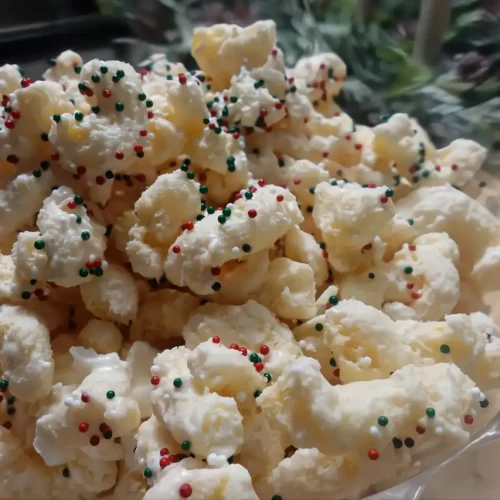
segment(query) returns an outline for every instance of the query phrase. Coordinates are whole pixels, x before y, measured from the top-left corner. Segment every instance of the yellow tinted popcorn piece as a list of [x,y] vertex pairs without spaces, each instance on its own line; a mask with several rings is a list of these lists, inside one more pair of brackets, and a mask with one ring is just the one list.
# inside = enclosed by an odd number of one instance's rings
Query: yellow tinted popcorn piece
[[110,322],[96,319],[91,319],[78,334],[78,340],[80,345],[94,350],[99,354],[106,354],[120,351],[123,341],[122,335],[118,328]]
[[192,54],[200,67],[206,74],[211,76],[214,90],[227,87],[232,76],[238,73],[243,65],[248,69],[261,66],[265,63],[268,55],[275,45],[276,37],[276,27],[273,21],[259,21],[246,28],[241,28],[235,25],[219,24],[206,28],[198,28],[194,30],[191,48]]

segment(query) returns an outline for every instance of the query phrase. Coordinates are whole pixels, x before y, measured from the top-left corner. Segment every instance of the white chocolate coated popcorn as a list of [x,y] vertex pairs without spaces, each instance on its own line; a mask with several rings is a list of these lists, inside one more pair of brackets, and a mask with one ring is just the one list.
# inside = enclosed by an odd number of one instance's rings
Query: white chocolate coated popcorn
[[20,306],[1,305],[0,310],[0,365],[3,372],[3,378],[9,382],[9,389],[15,397],[31,402],[37,401],[50,393],[54,371],[54,365],[48,329],[34,314]]
[[243,27],[223,24],[195,29],[191,49],[199,68],[194,70],[156,53],[135,69],[127,63],[94,59],[86,63],[78,53],[65,51],[51,61],[42,81],[32,81],[17,65],[0,66],[0,498],[147,500],[161,499],[290,500],[346,498],[356,500],[400,481],[462,447],[494,413],[500,380],[500,330],[486,314],[500,280],[500,222],[473,198],[471,180],[487,156],[483,145],[460,138],[439,150],[415,119],[403,113],[385,117],[373,127],[359,125],[335,102],[349,71],[336,53],[321,53],[301,59],[290,69],[284,63],[291,57],[276,46],[276,25],[270,20]]
[[[217,213],[207,216],[195,225],[193,230],[185,232],[179,236],[169,251],[165,266],[165,273],[168,279],[178,286],[187,286],[197,294],[210,294],[216,292],[219,287],[214,287],[214,282],[219,283],[210,270],[219,267],[223,276],[223,265],[232,260],[245,257],[271,247],[275,241],[284,235],[293,225],[301,222],[302,218],[294,196],[284,189],[272,186],[264,186],[256,191],[249,199],[242,198],[235,203],[229,218]],[[250,209],[256,213],[255,217],[249,215]],[[223,223],[218,219],[224,216]]]

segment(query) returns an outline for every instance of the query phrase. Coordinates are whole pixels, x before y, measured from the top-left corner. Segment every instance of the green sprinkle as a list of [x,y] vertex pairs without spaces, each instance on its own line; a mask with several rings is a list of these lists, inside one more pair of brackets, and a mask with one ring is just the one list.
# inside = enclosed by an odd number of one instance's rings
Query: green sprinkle
[[368,275],[368,278],[372,280],[375,279],[375,274],[372,272],[371,271]]
[[236,168],[236,167],[233,163],[232,165],[228,165],[227,170],[231,173],[235,172]]
[[82,218],[79,216],[77,216],[76,219],[76,223],[79,224],[82,222]]
[[121,112],[124,110],[124,105],[121,101],[117,101],[115,105],[115,107],[116,111]]
[[5,391],[6,391],[9,385],[9,383],[8,381],[4,379],[0,379],[0,391],[4,392]]
[[100,71],[102,74],[106,74],[108,71],[108,67],[106,66],[102,66],[100,67]]
[[329,303],[333,305],[337,305],[339,301],[338,297],[334,295],[335,296],[330,296],[329,301]]
[[219,217],[218,215],[218,221],[220,224],[224,224],[226,221],[226,217],[224,215],[220,215]]
[[95,268],[94,270],[93,268],[94,274],[95,276],[100,277],[102,276],[104,272],[102,268]]
[[402,448],[403,444],[402,440],[396,437],[392,440],[394,448],[398,449]]
[[247,244],[243,244],[242,247],[243,252],[248,253],[252,250],[252,248],[249,244],[245,243]]
[[414,220],[410,218],[410,219],[407,220],[408,224],[411,226],[413,226],[414,222]]
[[57,123],[59,123],[61,120],[61,116],[58,114],[54,114],[53,116],[53,120]]
[[82,69],[81,66],[77,65],[74,68],[74,72],[78,74],[80,74]]
[[224,106],[222,110],[222,113],[221,113],[223,117],[227,117],[229,113],[227,106]]
[[80,195],[76,195],[74,198],[74,202],[79,205],[82,205],[84,200],[82,196]]
[[208,192],[208,187],[205,185],[200,185],[199,190],[200,193],[203,194],[209,193]]
[[151,108],[153,105],[153,101],[148,99],[147,101],[146,99],[146,104],[145,102],[147,108]]
[[193,172],[187,172],[187,174],[186,174],[188,179],[193,180],[194,180],[195,176],[195,173]]
[[282,497],[279,495],[273,495],[271,500],[282,500]]
[[207,209],[207,213],[210,214],[214,214],[215,212],[215,208],[213,206],[209,206]]
[[320,242],[319,245],[320,249],[325,250],[326,248],[326,244],[324,242]]
[[112,438],[113,435],[111,430],[107,431],[103,433],[103,437],[108,440]]
[[81,234],[81,236],[82,240],[86,241],[90,239],[90,233],[87,231],[83,231]]
[[107,391],[106,395],[107,399],[111,400],[112,399],[115,397],[115,392],[111,390],[109,391]]
[[335,367],[337,366],[335,358],[331,357],[333,358],[330,358],[329,362],[330,366]]
[[75,112],[74,116],[76,121],[82,121],[84,117],[83,113],[78,111],[76,112]]
[[51,66],[56,66],[57,63],[56,58],[51,58],[49,59],[48,60],[48,64]]
[[230,217],[231,215],[231,209],[227,208],[225,208],[222,210],[222,214],[226,217]]
[[145,478],[151,478],[153,474],[150,468],[145,468],[143,473]]
[[11,407],[7,409],[7,414],[10,415],[14,415],[16,412],[16,408],[12,407]]
[[235,159],[234,156],[228,156],[226,160],[226,164],[229,165],[231,165],[235,163]]
[[182,386],[182,382],[183,383],[181,378],[175,378],[173,382],[174,387],[179,388]]
[[254,88],[257,89],[261,87],[265,84],[264,80],[260,79],[261,80],[257,80],[254,84]]
[[24,300],[28,300],[31,296],[31,293],[27,291],[23,291],[21,294],[21,298]]
[[406,438],[404,441],[405,446],[409,448],[411,448],[413,447],[415,443],[413,439],[411,438]]
[[120,79],[121,79],[125,76],[125,72],[123,70],[119,69],[118,71],[117,69],[116,76]]
[[378,419],[378,425],[382,426],[383,427],[387,426],[389,422],[388,418],[385,416],[380,416]]
[[79,275],[83,278],[85,278],[87,277],[89,273],[87,269],[85,268],[81,268],[79,271]]
[[218,282],[214,282],[211,288],[215,291],[217,292],[218,291],[221,289],[221,284]]
[[410,275],[408,274],[412,274],[413,270],[414,269],[410,266],[408,266],[404,268],[404,273]]
[[186,440],[181,443],[181,448],[186,451],[190,449],[191,448],[191,444],[190,441]]
[[261,362],[261,359],[259,355],[255,353],[251,353],[253,354],[250,354],[249,359],[252,363],[256,363]]
[[139,93],[138,96],[139,101],[145,101],[147,97],[146,94],[143,93]]
[[315,194],[315,187],[311,187],[310,189],[309,187],[309,191],[311,194]]
[[252,199],[253,197],[253,193],[249,191],[246,191],[244,195],[246,199]]
[[231,103],[236,103],[238,101],[238,97],[234,96],[231,96],[229,99]]
[[483,399],[485,400],[480,401],[480,407],[483,408],[487,408],[489,406],[489,402],[488,399]]
[[451,350],[449,346],[445,344],[442,344],[440,347],[440,352],[444,354],[449,354]]
[[323,330],[324,328],[323,324],[319,323],[316,323],[315,326],[315,330],[319,332]]
[[389,198],[393,196],[394,194],[394,190],[390,189],[387,189],[385,193],[385,195]]
[[253,395],[255,397],[253,398],[258,398],[262,393],[262,391],[258,390],[256,390]]
[[37,178],[40,178],[42,174],[41,170],[35,169],[33,172],[33,176]]
[[313,211],[313,209],[314,207],[310,205],[309,204],[306,208],[306,212],[308,213],[312,213]]
[[434,418],[436,414],[435,408],[429,407],[427,408],[426,409],[426,413],[427,417],[432,418]]
[[36,240],[34,243],[34,245],[35,249],[40,250],[42,250],[45,246],[45,242],[42,240]]
[[91,80],[95,83],[99,83],[100,81],[100,76],[96,74],[95,74],[91,76]]
[[269,373],[264,373],[263,375],[266,379],[268,383],[272,380],[272,375]]
[[209,118],[203,118],[203,123],[207,125],[208,123],[209,125],[210,120]]
[[105,177],[108,179],[113,179],[114,175],[112,171],[110,170],[109,170],[105,172]]

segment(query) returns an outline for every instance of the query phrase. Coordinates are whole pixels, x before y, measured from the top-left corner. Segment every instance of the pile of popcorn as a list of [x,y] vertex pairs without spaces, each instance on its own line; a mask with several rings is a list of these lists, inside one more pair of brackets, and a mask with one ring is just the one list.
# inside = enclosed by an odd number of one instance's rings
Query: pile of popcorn
[[418,123],[403,113],[385,117],[373,128],[357,125],[334,102],[346,77],[346,64],[333,53],[313,55],[286,69],[272,21],[262,21],[245,28],[223,24],[194,30],[192,53],[200,69],[193,72],[156,54],[137,71],[126,62],[93,60],[84,63],[78,54],[67,50],[51,61],[42,81],[31,81],[16,64],[0,66],[0,499],[235,500],[353,499],[414,474],[427,460],[459,449],[491,416],[487,393],[500,386],[500,331],[477,306],[479,297],[498,286],[500,275],[500,223],[482,205],[459,190],[478,172],[487,151],[474,141],[460,139],[438,151]]

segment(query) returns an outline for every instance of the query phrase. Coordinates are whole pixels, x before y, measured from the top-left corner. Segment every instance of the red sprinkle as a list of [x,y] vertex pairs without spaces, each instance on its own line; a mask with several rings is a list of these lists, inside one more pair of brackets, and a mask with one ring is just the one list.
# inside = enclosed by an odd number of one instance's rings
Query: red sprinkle
[[283,195],[279,194],[278,196],[277,194],[276,200],[279,202],[283,201],[284,198]]
[[440,165],[436,165],[435,168],[436,171],[441,171],[441,169]]
[[110,430],[110,426],[105,423],[101,423],[99,426],[99,431],[102,433],[104,433]]
[[179,495],[183,498],[189,498],[192,494],[192,488],[189,484],[185,483],[186,484],[182,484],[179,489]]
[[258,184],[260,187],[264,187],[266,185],[266,181],[264,179],[260,179],[258,180]]
[[211,274],[214,276],[219,276],[221,271],[219,267],[215,267],[211,269]]
[[111,90],[107,89],[104,89],[102,92],[103,97],[107,98],[111,97],[112,93]]
[[15,119],[17,120],[18,119],[21,117],[21,114],[19,110],[11,110],[11,116]]
[[270,350],[268,346],[266,345],[262,345],[259,350],[259,351],[262,355],[266,355],[268,354]]
[[215,344],[219,344],[220,342],[220,337],[216,336],[215,335],[212,339],[212,342]]
[[374,183],[369,183],[367,187],[372,189],[375,188],[376,188],[376,184]]
[[16,155],[12,154],[7,156],[6,161],[10,163],[15,165],[18,164],[19,160],[19,159]]
[[96,177],[96,183],[99,185],[103,185],[106,181],[104,177],[100,176]]
[[12,424],[10,421],[5,421],[7,422],[4,422],[3,427],[9,430],[10,428],[11,430]]
[[115,154],[115,158],[119,160],[122,160],[124,157],[124,153],[120,151],[117,151]]
[[154,117],[154,113],[152,111],[148,111],[147,114],[148,119],[152,119]]
[[86,168],[83,166],[78,166],[76,170],[79,175],[84,175],[86,172]]
[[419,293],[415,292],[414,291],[411,295],[412,298],[416,300],[420,298],[422,296]]
[[293,182],[293,184],[298,185],[301,183],[301,179],[294,179]]
[[323,152],[322,155],[323,158],[327,158],[329,155],[329,153],[327,152]]
[[363,146],[361,145],[363,144],[355,144],[355,146],[354,146],[356,150],[361,150]]
[[76,203],[72,200],[67,203],[67,207],[70,209],[74,209],[76,207]]
[[182,85],[186,84],[187,80],[187,79],[184,73],[181,73],[178,75],[179,83]]
[[90,440],[90,445],[95,447],[96,446],[100,443],[100,439],[99,436],[95,435],[93,435]]
[[141,130],[139,134],[140,134],[141,137],[145,137],[148,133],[147,130],[143,130],[145,129]]
[[458,165],[454,164],[452,164],[451,167],[452,170],[455,171],[458,169]]
[[55,153],[51,156],[51,159],[54,161],[59,161],[60,157],[59,153],[57,152]]
[[254,209],[250,209],[248,212],[248,216],[253,219],[254,218],[257,216],[257,211]]
[[88,403],[90,399],[89,395],[85,393],[82,393],[81,396],[81,401],[85,403]]
[[177,254],[181,252],[181,250],[180,246],[176,245],[172,247],[172,249],[173,253]]
[[351,135],[346,135],[345,138],[347,140],[351,140]]
[[421,435],[425,433],[426,431],[426,429],[420,426],[417,426],[416,428],[416,432]]
[[160,451],[160,456],[165,456],[165,455],[169,454],[169,450],[166,448],[162,448]]
[[138,174],[137,176],[136,174],[136,179],[140,182],[145,182],[146,178],[147,177],[143,174]]
[[283,104],[282,103],[278,101],[279,102],[276,102],[274,106],[276,108],[274,109],[281,110],[283,106]]
[[371,460],[377,460],[379,457],[379,452],[375,449],[370,449],[368,452],[368,458]]
[[417,167],[414,165],[409,168],[409,173],[413,174],[414,173],[417,171]]
[[333,373],[335,377],[339,377],[340,375],[340,370],[341,369],[337,368],[333,370]]
[[268,111],[266,109],[262,109],[260,110],[260,114],[262,117],[266,117],[268,115]]
[[416,245],[412,244],[408,244],[410,245],[408,247],[410,251],[415,251],[416,249]]
[[327,66],[323,63],[321,63],[319,67],[321,70],[324,70],[326,67]]
[[387,196],[383,196],[380,198],[380,202],[384,204],[388,202],[388,198]]
[[465,414],[464,419],[465,424],[469,425],[473,424],[474,420],[473,416],[471,415],[466,415]]
[[10,129],[14,129],[15,128],[15,124],[13,120],[7,119],[4,123],[6,128]]
[[242,355],[247,356],[248,352],[246,348],[244,347],[242,347],[239,349]]
[[261,372],[264,368],[264,364],[262,362],[258,362],[254,364],[254,366],[257,371],[257,372]]
[[159,462],[160,466],[162,469],[170,465],[170,461],[169,458],[165,457],[162,457]]
[[134,146],[134,150],[136,153],[140,153],[143,152],[143,146],[138,144]]
[[152,385],[158,385],[160,382],[160,377],[156,376],[152,376],[150,380]]
[[31,79],[32,78],[23,78],[21,81],[21,85],[23,88],[27,88],[28,87],[33,83]]
[[191,221],[189,221],[185,223],[185,226],[186,230],[190,230],[189,231],[193,230],[194,226],[194,223]]
[[233,343],[230,345],[230,349],[236,350],[240,350],[239,346],[238,345],[238,344]]
[[78,428],[79,432],[83,433],[87,432],[89,428],[89,424],[85,422],[83,422],[79,424]]
[[242,197],[241,193],[236,193],[234,199],[236,201],[242,198]]
[[233,138],[236,139],[238,139],[240,136],[239,132],[234,132],[233,134]]
[[408,284],[406,286],[408,290],[410,290],[414,288],[414,284],[412,283],[406,283]]
[[273,49],[271,52],[271,55],[275,57],[276,56],[278,55],[278,51],[277,49]]

